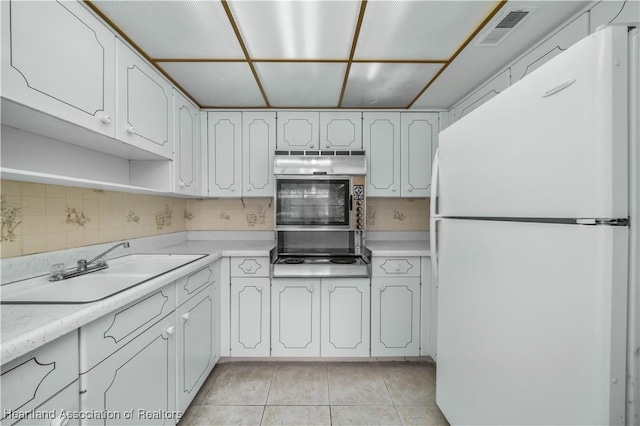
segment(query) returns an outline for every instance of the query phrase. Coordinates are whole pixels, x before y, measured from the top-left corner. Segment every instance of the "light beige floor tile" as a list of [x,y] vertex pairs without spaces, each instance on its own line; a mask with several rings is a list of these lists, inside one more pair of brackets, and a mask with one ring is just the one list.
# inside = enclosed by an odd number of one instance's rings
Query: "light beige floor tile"
[[264,426],[277,425],[331,425],[330,406],[266,406],[261,424]]
[[190,422],[188,426],[215,425],[260,425],[264,408],[263,406],[201,406]]
[[300,363],[288,363],[277,366],[272,380],[268,398],[267,405],[329,405],[328,376],[328,369],[327,364],[321,363]]
[[332,425],[402,425],[401,421],[393,405],[385,406],[331,406],[331,415]]
[[213,386],[202,402],[202,405],[264,405],[266,402],[271,380],[276,366],[272,363],[230,363],[224,365],[224,369],[220,373],[215,382],[215,386]]
[[449,424],[440,410],[434,402],[425,405],[413,406],[412,405],[402,406],[396,406],[397,411],[403,425],[407,426],[409,425],[432,426],[448,426]]
[[400,362],[398,363],[382,363],[378,364],[378,368],[387,388],[392,400],[395,405],[423,405],[435,400],[435,365],[424,362]]
[[191,421],[200,407],[201,406],[197,405],[191,404],[183,414],[177,426],[189,426],[191,425]]
[[374,363],[337,363],[329,365],[329,396],[331,405],[391,405],[392,402],[384,382],[377,368]]
[[224,364],[217,364],[207,378],[198,392],[191,403],[191,405],[201,405],[206,397],[210,391],[215,381],[224,369]]

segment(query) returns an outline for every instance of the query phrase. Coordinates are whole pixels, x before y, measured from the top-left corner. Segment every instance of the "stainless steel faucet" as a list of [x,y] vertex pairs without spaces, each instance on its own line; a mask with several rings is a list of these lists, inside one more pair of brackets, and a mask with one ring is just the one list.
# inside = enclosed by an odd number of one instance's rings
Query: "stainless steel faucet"
[[125,249],[130,247],[129,242],[124,242],[116,245],[101,253],[89,261],[82,259],[78,260],[76,269],[71,271],[56,275],[52,275],[49,277],[49,281],[57,281],[66,279],[86,274],[108,268],[107,259],[102,257],[122,245]]

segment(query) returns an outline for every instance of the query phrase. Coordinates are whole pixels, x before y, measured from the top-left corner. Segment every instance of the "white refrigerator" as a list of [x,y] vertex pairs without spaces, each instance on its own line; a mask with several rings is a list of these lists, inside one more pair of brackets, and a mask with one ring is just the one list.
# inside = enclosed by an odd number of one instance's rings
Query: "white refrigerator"
[[[637,345],[638,229],[633,227],[638,223],[637,80],[637,30],[630,31],[625,25],[605,28],[579,42],[441,133],[432,182],[432,267],[438,290],[436,402],[451,424],[496,425],[552,425],[625,424],[626,399],[637,402],[637,382],[627,394],[627,302],[631,305],[630,345]],[[628,424],[638,424],[638,417],[627,419]]]

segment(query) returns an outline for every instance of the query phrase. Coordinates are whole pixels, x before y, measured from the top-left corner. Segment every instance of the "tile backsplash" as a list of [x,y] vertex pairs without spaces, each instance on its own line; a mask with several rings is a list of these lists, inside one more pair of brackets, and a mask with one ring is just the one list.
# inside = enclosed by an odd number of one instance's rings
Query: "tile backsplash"
[[[62,186],[2,180],[0,184],[0,192],[2,200],[2,223],[0,241],[0,258],[7,258],[109,242],[186,231],[272,231],[274,227],[273,198],[189,199]],[[429,199],[367,198],[367,231],[429,231]]]
[[6,258],[122,240],[177,232],[186,230],[185,208],[187,200],[178,198],[120,192],[2,180],[0,184],[2,211],[1,257]]

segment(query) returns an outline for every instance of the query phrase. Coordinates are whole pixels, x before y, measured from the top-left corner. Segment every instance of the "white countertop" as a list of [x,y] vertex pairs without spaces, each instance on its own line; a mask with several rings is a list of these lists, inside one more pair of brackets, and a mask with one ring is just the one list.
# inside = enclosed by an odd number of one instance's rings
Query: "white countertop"
[[373,241],[367,241],[365,245],[371,250],[373,256],[431,256],[429,240],[375,240]]
[[[181,241],[149,250],[143,250],[147,253],[198,254],[209,254],[203,258],[103,300],[84,304],[62,305],[1,305],[0,310],[1,331],[0,344],[0,363],[4,364],[43,345],[154,291],[222,257],[243,256],[268,256],[274,245],[274,240],[193,240]],[[429,240],[376,240],[365,243],[374,256],[430,256]]]
[[162,246],[155,250],[145,250],[146,253],[199,254],[208,254],[208,256],[100,301],[83,304],[63,305],[59,304],[53,305],[40,304],[36,305],[0,305],[0,311],[0,363],[4,364],[43,345],[152,292],[222,257],[229,256],[268,256],[275,241],[265,240],[223,241],[190,240]]

